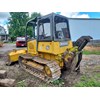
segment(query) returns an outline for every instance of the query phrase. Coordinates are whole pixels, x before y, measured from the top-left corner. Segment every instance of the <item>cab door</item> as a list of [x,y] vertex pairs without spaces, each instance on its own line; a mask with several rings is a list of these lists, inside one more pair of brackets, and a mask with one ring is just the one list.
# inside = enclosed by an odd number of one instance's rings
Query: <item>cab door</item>
[[53,48],[52,41],[52,30],[51,26],[52,28],[51,22],[51,18],[49,17],[45,17],[47,18],[41,18],[43,19],[39,20],[38,25],[38,52],[52,53],[53,49],[52,46]]

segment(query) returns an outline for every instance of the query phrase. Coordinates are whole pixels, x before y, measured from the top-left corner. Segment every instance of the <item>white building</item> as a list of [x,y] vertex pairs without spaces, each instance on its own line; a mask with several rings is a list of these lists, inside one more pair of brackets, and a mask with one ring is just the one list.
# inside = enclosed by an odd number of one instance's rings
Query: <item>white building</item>
[[8,38],[8,36],[5,29],[3,28],[5,27],[0,26],[0,41],[7,40]]

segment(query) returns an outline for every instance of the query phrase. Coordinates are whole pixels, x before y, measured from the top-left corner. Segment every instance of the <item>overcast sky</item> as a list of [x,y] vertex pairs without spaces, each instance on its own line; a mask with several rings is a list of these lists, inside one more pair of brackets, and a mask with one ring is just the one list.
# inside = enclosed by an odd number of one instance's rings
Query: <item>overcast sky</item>
[[[99,29],[100,25],[100,20],[70,20],[69,22],[70,26],[70,30],[72,39],[75,40],[81,36],[84,35],[89,35],[93,37],[95,39],[100,39],[100,27]],[[67,17],[74,18],[100,18],[100,12],[55,12],[62,15],[63,15]],[[7,20],[10,16],[11,15],[7,12],[0,12],[0,25],[3,26],[7,31],[7,26],[8,20]],[[43,15],[44,15],[48,14],[48,12],[39,12]],[[31,15],[31,12],[30,13]]]

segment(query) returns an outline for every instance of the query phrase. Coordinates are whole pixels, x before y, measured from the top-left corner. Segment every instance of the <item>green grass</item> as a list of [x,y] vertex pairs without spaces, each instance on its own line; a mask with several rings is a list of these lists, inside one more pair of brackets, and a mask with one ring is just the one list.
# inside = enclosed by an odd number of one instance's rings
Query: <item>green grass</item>
[[100,55],[100,51],[90,51],[84,50],[83,53],[85,55],[92,55],[90,54]]
[[56,80],[52,82],[53,85],[62,86],[63,86],[64,82],[63,79],[58,79],[60,80]]
[[84,75],[81,77],[80,82],[76,83],[75,86],[78,87],[100,87],[100,73],[97,73],[95,74],[90,77],[86,75]]
[[17,83],[17,87],[26,87],[25,80],[23,80]]

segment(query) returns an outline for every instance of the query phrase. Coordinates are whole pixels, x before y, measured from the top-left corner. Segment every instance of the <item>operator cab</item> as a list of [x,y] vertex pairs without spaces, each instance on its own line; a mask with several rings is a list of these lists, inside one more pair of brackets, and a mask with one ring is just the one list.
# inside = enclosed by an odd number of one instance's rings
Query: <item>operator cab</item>
[[33,34],[29,37],[37,38],[38,41],[59,41],[68,40],[70,39],[70,35],[68,22],[68,18],[61,15],[55,14],[56,13],[51,13],[51,14],[41,17],[33,19],[28,21],[27,26],[26,28],[27,32],[26,36],[28,36],[29,32],[30,32]]
[[47,15],[38,20],[38,41],[58,41],[69,40],[70,39],[70,35],[68,23],[68,19],[66,17],[56,14],[52,13],[52,14]]
[[[67,48],[72,48],[73,44],[72,46],[72,40],[71,42],[70,35],[68,22],[68,18],[65,17],[57,14],[51,13],[51,14],[37,18],[30,20],[27,24],[26,30],[27,30],[29,26],[33,27],[33,39],[29,40],[28,41],[28,51],[32,53],[32,52],[36,54],[36,52],[43,53],[43,52],[46,53],[53,54],[57,55],[55,54],[60,54],[64,52]],[[33,48],[35,49],[36,47],[36,50],[32,50]],[[27,35],[26,36],[27,38]]]

